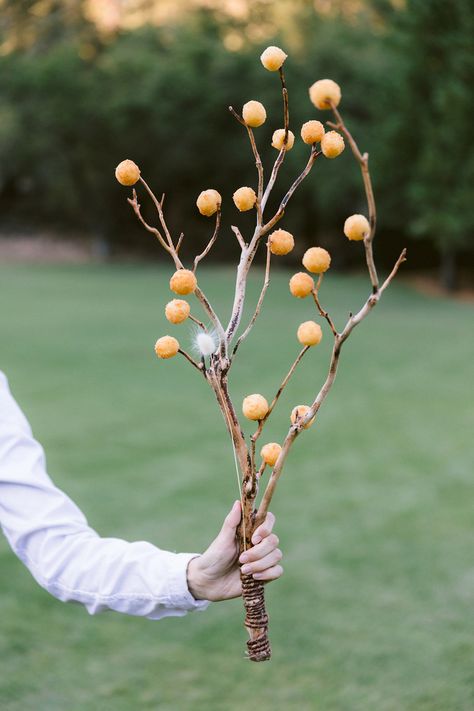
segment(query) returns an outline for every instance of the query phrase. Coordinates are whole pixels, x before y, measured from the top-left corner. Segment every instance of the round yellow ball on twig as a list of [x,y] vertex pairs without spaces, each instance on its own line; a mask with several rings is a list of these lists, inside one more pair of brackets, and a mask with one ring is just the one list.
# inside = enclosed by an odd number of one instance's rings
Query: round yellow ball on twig
[[242,111],[242,117],[247,126],[254,128],[261,126],[266,121],[266,110],[262,103],[255,100],[250,100],[244,104]]
[[319,247],[312,247],[307,250],[304,255],[302,261],[305,268],[312,273],[320,274],[325,272],[330,268],[331,258],[329,252],[323,248]]
[[184,321],[189,317],[190,311],[190,306],[187,301],[178,299],[174,299],[168,303],[165,308],[165,315],[168,321],[174,324],[178,324]]
[[337,83],[330,79],[323,79],[315,82],[309,89],[309,93],[310,99],[316,108],[323,110],[331,109],[332,106],[337,107],[341,99],[341,89]]
[[304,123],[301,129],[301,137],[303,141],[307,144],[312,144],[320,142],[325,134],[325,130],[323,124],[319,121],[315,120],[311,120],[305,123]]
[[279,150],[285,147],[286,152],[287,151],[291,150],[294,144],[295,138],[293,132],[289,130],[288,133],[286,145],[285,144],[285,129],[278,129],[273,133],[271,146]]
[[[292,409],[290,418],[293,425],[298,424],[307,414],[311,408],[306,405],[299,405]],[[315,421],[315,416],[304,426],[304,429],[308,429]]]
[[220,193],[214,189],[208,189],[201,192],[196,200],[196,204],[200,213],[205,216],[212,216],[221,206],[222,199]]
[[265,49],[260,58],[263,66],[269,71],[277,71],[280,69],[288,55],[280,48],[275,46],[270,46]]
[[294,239],[292,234],[285,230],[281,229],[277,229],[269,235],[269,248],[273,255],[285,255],[292,251],[294,247]]
[[344,225],[344,234],[349,240],[356,241],[362,240],[370,234],[370,226],[369,222],[365,216],[361,214],[354,214],[346,219]]
[[300,324],[297,331],[297,337],[300,343],[305,346],[313,346],[317,345],[321,342],[323,334],[320,325],[313,321],[307,321]]
[[268,443],[263,446],[260,453],[263,460],[267,465],[273,467],[276,463],[280,454],[282,447],[277,443]]
[[180,295],[186,295],[194,292],[197,286],[197,280],[195,275],[192,271],[185,269],[178,269],[173,275],[170,280],[170,289]]
[[167,359],[173,357],[178,353],[179,347],[179,343],[177,339],[173,337],[169,336],[163,336],[156,341],[155,348],[155,352],[157,356],[163,359]]
[[324,156],[329,159],[333,159],[337,157],[344,151],[345,145],[344,140],[342,135],[335,131],[328,131],[323,137],[321,141],[321,149]]
[[119,163],[115,170],[115,175],[117,180],[121,185],[128,186],[132,186],[139,180],[140,176],[140,168],[131,160],[127,159]]
[[256,421],[262,420],[266,415],[268,411],[268,402],[261,394],[252,394],[244,398],[242,408],[244,416],[251,420]]
[[257,198],[255,191],[252,188],[244,186],[236,190],[233,195],[233,199],[234,203],[239,210],[240,211],[247,211],[253,208],[255,205]]
[[314,288],[314,281],[311,276],[303,272],[298,272],[291,277],[289,284],[290,291],[292,295],[298,298],[305,298],[311,293]]

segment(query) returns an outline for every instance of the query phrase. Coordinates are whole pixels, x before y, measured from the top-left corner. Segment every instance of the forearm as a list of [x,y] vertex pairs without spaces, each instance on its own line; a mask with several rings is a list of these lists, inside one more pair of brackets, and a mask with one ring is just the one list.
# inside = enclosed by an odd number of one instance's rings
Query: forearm
[[60,600],[81,602],[92,614],[108,609],[134,615],[146,616],[153,619],[171,615],[183,615],[189,610],[204,608],[208,603],[195,600],[188,590],[186,578],[187,564],[194,554],[176,554],[161,550],[146,542],[130,543],[116,538],[102,538],[89,526],[81,511],[68,496],[53,484],[46,471],[43,449],[33,437],[29,425],[10,394],[6,380],[0,372],[0,524],[13,550],[29,569],[39,583]]

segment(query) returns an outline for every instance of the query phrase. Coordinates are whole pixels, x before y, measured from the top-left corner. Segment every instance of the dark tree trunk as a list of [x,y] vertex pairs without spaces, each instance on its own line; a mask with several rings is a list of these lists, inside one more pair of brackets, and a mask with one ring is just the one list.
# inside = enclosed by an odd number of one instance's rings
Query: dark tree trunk
[[454,292],[458,286],[458,272],[456,260],[456,251],[452,248],[446,248],[441,252],[440,271],[440,280],[443,288],[450,292]]

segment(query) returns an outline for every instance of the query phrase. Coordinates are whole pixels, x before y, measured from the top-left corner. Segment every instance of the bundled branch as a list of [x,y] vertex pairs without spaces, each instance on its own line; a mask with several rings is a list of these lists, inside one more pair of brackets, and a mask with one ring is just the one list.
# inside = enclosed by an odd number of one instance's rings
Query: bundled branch
[[[156,208],[158,225],[150,225],[143,217],[135,188],[128,201],[142,225],[154,236],[173,261],[175,270],[170,280],[170,290],[180,297],[194,294],[212,327],[208,328],[192,313],[188,301],[177,297],[166,305],[165,314],[170,324],[179,324],[191,319],[199,328],[196,339],[200,360],[196,360],[182,348],[174,336],[164,335],[154,344],[158,358],[167,359],[179,354],[201,373],[213,391],[227,427],[240,471],[241,485],[242,520],[239,529],[240,552],[251,548],[252,533],[264,520],[291,447],[298,436],[312,425],[335,380],[343,345],[354,330],[377,304],[405,259],[404,249],[384,282],[380,285],[373,257],[373,243],[376,226],[376,208],[368,164],[368,153],[361,153],[338,109],[341,98],[341,88],[330,79],[317,80],[309,89],[310,100],[317,109],[333,111],[334,121],[328,122],[329,132],[319,120],[309,119],[301,128],[301,139],[310,147],[306,165],[287,190],[274,214],[266,218],[265,209],[287,152],[294,146],[295,137],[289,126],[289,105],[283,65],[287,55],[278,47],[268,47],[261,56],[263,67],[279,74],[283,104],[283,127],[273,132],[272,145],[278,152],[266,184],[263,164],[253,131],[266,121],[266,109],[259,101],[251,100],[244,105],[240,114],[231,107],[230,112],[246,129],[257,172],[257,191],[245,185],[234,192],[233,201],[239,211],[255,210],[256,220],[253,233],[246,242],[238,226],[231,226],[242,252],[237,266],[233,305],[226,327],[198,283],[197,270],[218,239],[221,222],[221,195],[214,189],[203,190],[195,203],[202,216],[215,217],[214,228],[206,246],[194,259],[192,269],[186,268],[178,255],[184,234],[175,239],[168,228],[164,212],[164,195],[159,200],[140,174],[138,166],[131,160],[122,161],[116,168],[117,181],[126,186],[141,184]],[[296,405],[291,412],[289,429],[281,443],[266,443],[260,451],[261,463],[257,462],[256,445],[283,391],[306,353],[320,342],[323,336],[321,325],[312,320],[299,325],[296,336],[302,347],[269,404],[263,395],[256,393],[247,396],[241,405],[244,417],[256,423],[256,429],[247,442],[229,390],[228,377],[239,348],[257,322],[269,287],[272,257],[288,255],[294,247],[294,235],[283,229],[273,229],[282,218],[294,193],[309,174],[318,158],[335,159],[344,151],[346,141],[360,166],[367,202],[368,218],[359,214],[350,215],[344,223],[343,232],[349,240],[363,243],[371,287],[371,291],[366,301],[339,330],[319,299],[324,276],[330,267],[331,256],[323,247],[315,246],[306,251],[302,260],[305,270],[292,275],[289,284],[290,293],[297,298],[312,297],[317,312],[329,330],[333,343],[327,376],[321,387],[309,400],[310,404]],[[247,646],[250,661],[263,661],[271,657],[263,583],[241,572],[246,627],[249,635]],[[247,278],[262,241],[266,248],[266,261],[263,285],[254,311],[248,323],[238,336],[245,304]],[[272,470],[258,507],[256,503],[262,475],[267,467]],[[312,275],[318,275],[316,284]]]

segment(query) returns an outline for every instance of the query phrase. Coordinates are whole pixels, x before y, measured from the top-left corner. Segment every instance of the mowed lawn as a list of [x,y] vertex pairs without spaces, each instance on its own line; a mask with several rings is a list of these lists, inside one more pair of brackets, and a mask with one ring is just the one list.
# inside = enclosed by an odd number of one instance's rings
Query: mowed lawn
[[[240,601],[213,604],[206,612],[155,622],[108,613],[91,618],[82,607],[62,604],[41,590],[0,537],[0,710],[5,711],[182,711],[237,711],[245,707],[268,711],[471,711],[474,707],[474,634],[473,307],[450,300],[422,297],[400,282],[391,286],[378,307],[345,344],[337,381],[314,427],[297,440],[272,506],[284,555],[285,577],[267,588],[274,658],[269,663],[254,665],[244,659],[245,635]],[[218,530],[238,491],[230,445],[213,396],[203,379],[182,357],[158,362],[152,350],[157,336],[173,333],[191,350],[189,327],[168,325],[162,310],[169,297],[167,269],[137,266],[17,267],[0,267],[0,364],[46,452],[51,477],[77,501],[101,535],[151,541],[170,550],[201,551]],[[314,304],[289,296],[286,271],[274,273],[260,321],[242,348],[230,379],[236,406],[246,393],[261,392],[270,399],[298,350],[295,334],[298,323],[314,317]],[[275,412],[262,441],[282,441],[292,406],[310,401],[326,374],[331,337],[326,328],[324,342],[306,357]],[[330,274],[321,295],[339,326],[368,294],[367,278]],[[222,314],[228,315],[233,279],[231,270],[215,266],[199,271],[201,283]],[[249,287],[249,300],[254,304],[262,278],[257,269]]]

